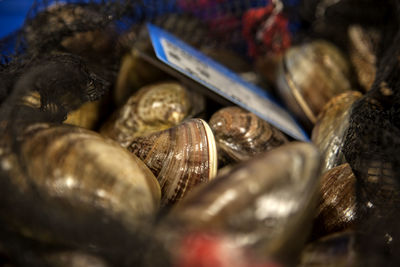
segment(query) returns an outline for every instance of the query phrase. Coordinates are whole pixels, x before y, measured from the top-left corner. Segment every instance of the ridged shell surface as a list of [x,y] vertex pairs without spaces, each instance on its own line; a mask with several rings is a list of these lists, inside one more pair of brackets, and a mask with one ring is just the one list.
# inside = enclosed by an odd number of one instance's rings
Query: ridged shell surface
[[166,129],[179,124],[184,118],[188,116],[191,110],[191,105],[189,95],[185,87],[176,82],[164,82],[143,87],[137,92],[129,98],[127,102],[117,111],[111,117],[101,129],[102,134],[116,141],[125,147],[129,145],[135,137],[149,133]]
[[85,129],[66,125],[62,126],[49,127],[49,125],[44,124],[35,126],[26,134],[27,138],[21,148],[21,154],[26,165],[26,170],[29,178],[27,182],[34,185],[44,195],[60,199],[76,209],[82,211],[94,209],[100,209],[112,217],[122,221],[129,229],[138,219],[152,214],[157,210],[160,199],[160,189],[157,181],[149,169],[138,159],[122,148],[116,143],[110,140],[106,140],[100,135]]
[[357,217],[356,210],[356,178],[353,173],[349,164],[346,163],[333,168],[323,174],[321,180],[321,191],[320,193],[321,197],[317,209],[317,214],[314,225],[314,235],[323,236],[332,233],[350,229],[354,226]]
[[175,127],[162,131],[136,138],[128,147],[131,152],[137,156],[151,169],[161,185],[162,195],[162,205],[172,204],[178,201],[187,194],[187,192],[197,185],[207,182],[215,176],[217,171],[217,155],[214,135],[206,122],[200,119],[190,119]]
[[272,149],[285,143],[288,142],[287,138],[277,129],[265,121],[259,118],[254,114],[238,107],[226,107],[215,113],[211,118],[209,123],[215,137],[217,143],[219,162],[225,163],[241,161],[249,159],[253,156]]

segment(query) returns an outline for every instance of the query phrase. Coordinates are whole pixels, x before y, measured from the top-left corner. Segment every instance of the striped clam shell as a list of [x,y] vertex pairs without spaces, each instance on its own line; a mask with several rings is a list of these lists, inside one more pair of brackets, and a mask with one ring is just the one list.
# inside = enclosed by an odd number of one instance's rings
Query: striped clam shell
[[211,118],[209,124],[215,136],[217,144],[219,161],[222,164],[247,160],[258,154],[264,152],[288,142],[287,138],[277,129],[265,121],[261,119],[254,114],[238,107],[226,107],[215,113]]
[[353,227],[357,219],[356,208],[356,178],[349,164],[346,163],[333,168],[323,174],[321,180],[321,197],[317,209],[316,218],[314,224],[314,236],[323,236],[331,233],[349,229]]
[[160,189],[157,181],[152,173],[140,160],[113,141],[105,139],[97,133],[82,128],[66,125],[52,127],[46,123],[30,126],[25,135],[26,140],[21,147],[21,156],[26,167],[27,178],[26,182],[35,186],[40,193],[51,198],[67,203],[72,213],[80,214],[82,212],[93,210],[99,210],[126,225],[128,229],[134,226],[139,218],[145,217],[154,214],[158,208],[160,199]]
[[[102,134],[116,141],[125,147],[129,145],[135,137],[162,130],[178,125],[182,120],[188,116],[192,110],[191,97],[187,89],[177,82],[164,82],[161,83],[145,86],[129,98],[127,102],[117,111],[112,116],[103,126],[101,130]],[[198,98],[199,105],[203,98]]]
[[200,119],[190,119],[175,127],[165,130],[136,138],[128,147],[131,152],[137,156],[151,169],[161,185],[162,195],[162,205],[172,204],[178,201],[186,195],[188,191],[199,184],[207,182],[215,176],[217,171],[217,155],[215,141],[213,134],[207,123]]

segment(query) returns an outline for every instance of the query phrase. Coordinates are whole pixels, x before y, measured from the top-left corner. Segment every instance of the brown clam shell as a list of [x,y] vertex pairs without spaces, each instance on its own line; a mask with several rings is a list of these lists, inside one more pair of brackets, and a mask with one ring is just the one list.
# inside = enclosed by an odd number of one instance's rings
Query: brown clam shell
[[321,197],[317,209],[317,213],[314,225],[314,235],[323,236],[331,233],[349,229],[354,226],[356,218],[356,196],[355,187],[356,179],[349,164],[346,163],[333,168],[323,174],[321,180]]
[[329,100],[336,95],[352,89],[351,76],[351,69],[349,63],[342,53],[332,44],[326,41],[321,40],[317,40],[312,42],[292,47],[285,52],[279,67],[277,81],[278,92],[288,107],[303,123],[309,129],[316,121],[318,114]]
[[217,144],[219,161],[223,166],[227,163],[242,161],[249,159],[256,155],[281,145],[288,142],[287,138],[277,129],[265,121],[259,118],[254,114],[238,107],[226,107],[215,113],[211,118],[209,124],[215,136]]
[[[203,185],[192,192],[172,209],[161,227],[173,227],[169,238],[173,239],[178,235],[185,235],[191,232],[203,232],[220,233],[230,237],[235,245],[241,247],[252,248],[255,253],[262,258],[273,256],[282,257],[288,260],[301,248],[307,235],[317,199],[320,161],[317,149],[312,144],[293,142],[257,156],[249,161],[243,162],[234,167],[231,171]],[[163,232],[169,232],[163,228]]]
[[[116,141],[125,147],[129,145],[135,137],[162,130],[167,129],[173,126],[177,125],[193,111],[189,91],[179,83],[175,82],[164,82],[143,87],[137,92],[129,98],[125,105],[115,112],[107,122],[103,126],[101,130],[102,134]],[[202,102],[201,96],[197,102]]]
[[317,146],[321,153],[323,162],[322,167],[322,173],[345,162],[344,156],[342,150],[344,135],[345,134],[349,124],[349,119],[351,111],[351,107],[355,101],[361,98],[362,94],[355,91],[351,91],[337,96],[328,102],[320,114],[312,132],[312,142]]
[[215,176],[217,171],[217,155],[214,136],[211,130],[206,122],[200,119],[190,119],[175,127],[165,130],[136,138],[128,147],[130,151],[141,159],[152,171],[157,178],[161,186],[162,194],[162,205],[172,204],[178,201],[182,198],[192,189],[199,184],[207,182]]
[[[122,148],[115,142],[105,139],[97,133],[82,128],[65,125],[52,127],[47,124],[38,124],[29,127],[25,135],[25,140],[21,147],[21,156],[26,166],[26,171],[28,178],[25,183],[34,185],[41,194],[57,199],[76,210],[76,214],[90,210],[97,209],[122,222],[129,228],[133,227],[139,218],[151,215],[158,209],[160,198],[160,189],[157,181],[152,173],[139,159]],[[28,188],[22,184],[22,188]]]

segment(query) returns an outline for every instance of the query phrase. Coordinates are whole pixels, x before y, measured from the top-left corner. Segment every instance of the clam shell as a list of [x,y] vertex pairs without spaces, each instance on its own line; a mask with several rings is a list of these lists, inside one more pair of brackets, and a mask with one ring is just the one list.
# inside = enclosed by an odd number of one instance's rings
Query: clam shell
[[308,127],[314,124],[320,111],[327,102],[334,96],[352,89],[351,78],[351,71],[349,63],[341,52],[332,44],[322,40],[317,40],[312,42],[290,48],[285,53],[279,66],[277,82],[278,92],[290,110]]
[[335,232],[346,230],[354,226],[356,219],[356,178],[353,173],[349,164],[346,163],[333,168],[323,174],[321,180],[321,196],[320,201],[317,207],[317,214],[314,225],[314,229],[315,235],[322,236]]
[[317,146],[321,153],[323,162],[322,167],[322,172],[323,172],[341,164],[346,162],[342,151],[343,147],[344,138],[349,125],[349,120],[351,111],[351,107],[355,101],[361,98],[361,93],[355,91],[351,91],[343,94],[339,95],[328,102],[318,117],[312,132],[312,142]]
[[[180,83],[174,82],[162,82],[164,83],[155,84],[143,87],[136,93],[130,97],[124,106],[114,113],[101,129],[102,134],[116,141],[125,147],[129,145],[135,137],[149,133],[166,129],[179,124],[185,118],[194,110],[191,104],[191,99],[188,91]],[[202,102],[201,96],[197,101]]]
[[298,266],[301,267],[313,267],[317,266],[330,267],[342,267],[359,266],[357,256],[355,245],[356,245],[356,235],[353,231],[348,231],[330,235],[322,238],[308,245],[304,250],[302,254],[300,262]]
[[214,136],[211,130],[206,122],[200,119],[190,119],[175,127],[165,130],[136,138],[128,147],[130,151],[141,159],[152,171],[157,178],[161,186],[162,194],[162,205],[172,204],[178,201],[182,198],[194,187],[199,184],[207,182],[215,176],[217,171],[217,154]]
[[376,71],[376,63],[377,59],[375,53],[377,49],[380,36],[379,32],[377,30],[369,29],[364,28],[359,25],[352,25],[348,28],[349,44],[349,53],[350,59],[355,69],[359,83],[367,91],[370,89],[375,79]]
[[288,142],[287,138],[277,129],[258,117],[254,114],[238,107],[226,107],[215,113],[211,118],[209,124],[215,136],[217,144],[219,160],[222,164],[247,160],[258,154],[264,152]]
[[27,176],[25,183],[32,185],[42,194],[65,203],[78,213],[97,209],[122,222],[129,228],[136,224],[137,219],[151,215],[158,209],[160,198],[160,189],[157,181],[149,169],[138,159],[122,148],[116,143],[110,140],[106,140],[101,136],[93,132],[82,128],[65,125],[53,127],[45,124],[31,126],[25,134],[25,140],[21,146],[21,158],[26,170]]
[[316,148],[311,144],[294,142],[262,154],[249,161],[244,162],[236,166],[229,172],[196,189],[174,207],[164,222],[164,228],[169,225],[181,234],[185,235],[189,232],[205,231],[225,234],[234,240],[235,246],[252,248],[255,253],[262,258],[274,256],[290,259],[302,245],[312,218],[319,186],[319,169],[320,165],[319,154]]

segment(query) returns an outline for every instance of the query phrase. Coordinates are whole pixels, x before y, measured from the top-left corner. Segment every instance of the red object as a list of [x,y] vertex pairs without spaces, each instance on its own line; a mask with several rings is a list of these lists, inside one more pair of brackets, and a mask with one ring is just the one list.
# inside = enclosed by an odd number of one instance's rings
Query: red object
[[281,267],[277,264],[268,262],[267,263],[256,261],[249,256],[244,249],[237,247],[227,238],[220,235],[200,233],[194,233],[187,236],[183,240],[180,247],[176,267]]
[[288,20],[282,13],[274,14],[274,5],[270,3],[266,7],[250,9],[243,15],[243,35],[247,42],[249,49],[249,55],[254,57],[261,53],[271,53],[278,54],[283,52],[291,45],[291,38],[288,26]]

